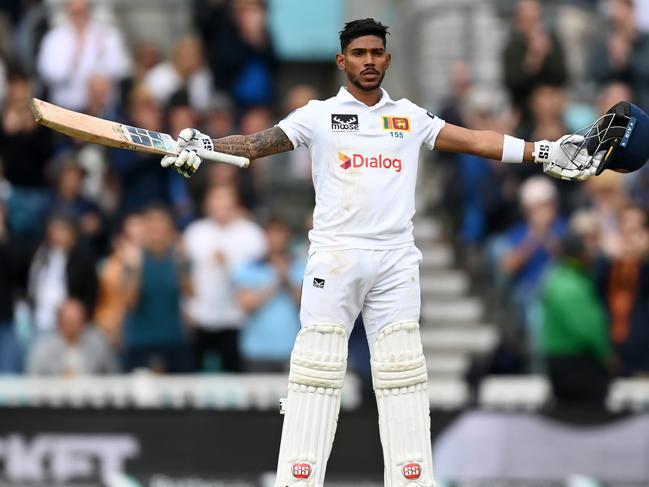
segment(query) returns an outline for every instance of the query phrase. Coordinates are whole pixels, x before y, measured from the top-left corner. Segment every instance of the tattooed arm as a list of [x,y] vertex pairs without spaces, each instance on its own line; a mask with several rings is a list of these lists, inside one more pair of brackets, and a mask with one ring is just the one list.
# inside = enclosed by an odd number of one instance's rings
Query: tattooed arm
[[294,149],[293,144],[282,129],[276,126],[247,136],[235,135],[217,139],[213,139],[195,129],[187,128],[182,130],[179,135],[178,144],[182,151],[177,155],[169,155],[162,158],[161,163],[163,167],[171,166],[178,172],[186,177],[191,177],[201,165],[202,161],[195,149],[208,147],[212,150],[238,156],[242,156],[251,160],[282,152],[286,152]]
[[293,144],[281,128],[276,126],[247,136],[241,135],[234,135],[212,140],[215,151],[246,157],[252,160],[265,157],[274,154],[290,151],[294,149]]

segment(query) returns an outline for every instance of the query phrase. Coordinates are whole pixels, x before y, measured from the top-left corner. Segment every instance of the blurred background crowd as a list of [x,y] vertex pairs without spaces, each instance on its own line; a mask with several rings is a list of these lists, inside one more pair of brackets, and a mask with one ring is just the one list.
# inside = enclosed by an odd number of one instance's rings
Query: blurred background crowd
[[[34,124],[28,105],[32,95],[89,114],[175,135],[184,127],[196,127],[215,138],[235,133],[248,134],[270,127],[289,112],[314,98],[332,97],[341,81],[330,58],[313,67],[308,61],[292,65],[278,56],[269,17],[275,3],[262,0],[200,0],[180,2],[188,26],[148,38],[122,26],[130,7],[122,2],[0,0],[0,372],[51,375],[76,375],[125,372],[144,367],[163,373],[202,371],[284,371],[298,327],[298,302],[313,200],[308,152],[298,151],[255,162],[249,171],[208,163],[190,180],[160,168],[158,156],[82,144]],[[470,369],[470,379],[493,373],[546,373],[557,396],[602,399],[611,377],[647,374],[649,363],[649,168],[630,175],[607,172],[582,184],[550,180],[531,164],[516,167],[465,155],[425,154],[427,171],[440,189],[421,210],[445,221],[445,239],[454,245],[501,328],[500,346]],[[440,96],[404,89],[401,80],[419,67],[396,64],[386,82],[448,121],[475,129],[495,129],[530,140],[555,139],[591,123],[619,100],[630,100],[649,111],[649,1],[643,0],[491,1],[505,30],[493,82],[483,83],[472,62],[459,58],[441,72],[447,90]],[[388,41],[396,59],[406,50],[396,31]],[[353,346],[351,354],[361,362],[367,350]]]

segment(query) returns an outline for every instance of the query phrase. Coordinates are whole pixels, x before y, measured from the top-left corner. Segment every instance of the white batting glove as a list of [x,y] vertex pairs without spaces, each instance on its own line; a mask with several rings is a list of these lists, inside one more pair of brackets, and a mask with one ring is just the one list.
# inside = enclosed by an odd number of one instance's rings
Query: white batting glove
[[600,151],[592,157],[583,146],[584,136],[574,134],[572,135],[565,135],[555,142],[551,142],[546,140],[535,142],[533,155],[534,157],[534,162],[543,164],[544,173],[556,178],[567,180],[575,180],[582,181],[594,175],[606,151]]
[[176,171],[186,177],[191,177],[199,167],[202,162],[201,158],[197,154],[196,149],[203,148],[213,151],[213,144],[210,137],[193,128],[185,128],[179,134],[177,143],[181,150],[177,156],[166,156],[162,158],[161,163],[163,167],[173,166]]

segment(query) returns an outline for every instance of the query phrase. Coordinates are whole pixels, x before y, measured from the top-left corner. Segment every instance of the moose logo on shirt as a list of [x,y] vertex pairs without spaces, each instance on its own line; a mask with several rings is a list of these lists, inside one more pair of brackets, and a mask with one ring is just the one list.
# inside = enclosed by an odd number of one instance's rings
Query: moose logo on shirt
[[337,132],[357,132],[359,129],[359,120],[357,114],[331,114],[331,121],[332,131]]

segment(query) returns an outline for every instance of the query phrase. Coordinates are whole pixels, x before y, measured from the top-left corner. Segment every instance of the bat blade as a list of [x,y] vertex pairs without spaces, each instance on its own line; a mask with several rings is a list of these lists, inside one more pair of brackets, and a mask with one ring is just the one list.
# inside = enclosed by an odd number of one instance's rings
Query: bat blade
[[168,134],[130,126],[66,109],[33,97],[30,105],[35,121],[39,124],[50,128],[63,134],[89,142],[107,146],[151,153],[162,155],[174,155],[178,153],[178,147],[175,141]]
[[[85,141],[106,146],[164,155],[177,155],[180,149],[174,139],[168,134],[122,124],[66,109],[33,97],[30,104],[34,118],[37,123],[69,136],[75,137]],[[249,167],[249,158],[209,150],[202,148],[194,149],[202,159],[234,165],[243,168]]]

